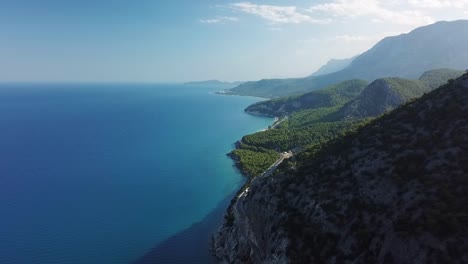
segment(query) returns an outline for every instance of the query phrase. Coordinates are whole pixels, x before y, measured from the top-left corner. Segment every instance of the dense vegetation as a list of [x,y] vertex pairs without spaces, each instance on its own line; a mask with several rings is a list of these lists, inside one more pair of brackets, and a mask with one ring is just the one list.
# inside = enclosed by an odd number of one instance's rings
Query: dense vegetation
[[326,121],[327,117],[335,108],[320,108],[315,110],[302,111],[294,114],[280,124],[277,128],[249,135],[243,137],[243,142],[248,145],[272,149],[279,151],[285,151],[293,149],[297,147],[306,147],[310,145],[322,144],[328,140],[341,134],[362,121]]
[[278,151],[285,151],[294,149],[296,152],[304,148],[310,148],[324,143],[331,139],[341,135],[355,126],[363,122],[363,120],[343,121],[338,121],[334,119],[339,106],[334,107],[311,109],[297,112],[286,118],[274,128],[253,134],[244,136],[239,144],[237,149],[231,152],[231,156],[237,161],[240,168],[249,175],[256,176],[264,172],[278,157]]
[[329,86],[323,89],[297,96],[292,96],[256,103],[246,108],[246,112],[275,116],[282,116],[307,109],[312,109],[322,107],[331,107],[344,104],[350,100],[356,98],[364,89],[368,85],[368,81],[358,80],[348,80],[335,85]]
[[239,168],[244,174],[252,176],[256,176],[260,175],[268,169],[272,164],[276,162],[279,157],[279,153],[273,150],[257,147],[240,143],[239,147],[231,152],[230,155],[236,161]]
[[417,80],[411,80],[399,78],[382,78],[374,81],[355,99],[345,105],[340,111],[340,115],[345,119],[352,119],[370,117],[379,115],[396,108],[398,106],[412,99],[419,97],[425,93],[431,91],[430,87],[421,81]]
[[231,153],[238,162],[240,168],[250,175],[259,175],[269,167],[278,157],[277,151],[284,151],[293,150],[297,152],[305,149],[309,152],[319,149],[321,145],[354,129],[374,118],[387,112],[432,90],[434,85],[443,81],[445,82],[451,77],[460,75],[460,71],[442,69],[425,72],[419,80],[413,80],[398,78],[385,78],[379,79],[366,86],[366,82],[361,80],[351,80],[300,96],[288,97],[257,103],[247,108],[246,111],[269,115],[283,116],[282,121],[272,129],[244,136],[237,150]]
[[[456,70],[444,68],[445,69],[437,69],[428,71],[422,74],[422,76],[418,79],[427,85],[432,89],[435,89],[443,85],[448,81],[446,80],[455,79],[463,75],[463,73],[465,72]],[[468,63],[467,66],[468,68]]]

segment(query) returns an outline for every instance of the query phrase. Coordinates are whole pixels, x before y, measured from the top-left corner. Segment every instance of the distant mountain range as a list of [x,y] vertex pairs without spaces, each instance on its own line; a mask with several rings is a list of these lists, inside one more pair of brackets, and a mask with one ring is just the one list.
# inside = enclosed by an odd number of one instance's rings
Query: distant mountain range
[[[368,51],[358,56],[345,68],[336,72],[318,76],[314,74],[305,78],[281,79],[267,79],[254,82],[247,82],[227,91],[228,94],[245,95],[272,98],[303,93],[315,90],[343,81],[353,79],[361,79],[369,81],[384,77],[417,78],[424,72],[432,69],[445,68],[464,70],[468,67],[468,20],[459,20],[451,22],[438,22],[434,24],[418,28],[409,33],[383,39]],[[325,65],[325,69],[331,68]]]

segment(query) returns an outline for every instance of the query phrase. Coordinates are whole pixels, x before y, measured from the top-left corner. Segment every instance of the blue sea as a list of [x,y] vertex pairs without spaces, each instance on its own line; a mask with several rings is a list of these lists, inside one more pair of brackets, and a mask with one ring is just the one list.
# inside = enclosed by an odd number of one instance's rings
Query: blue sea
[[213,263],[209,252],[210,234],[218,228],[229,200],[244,180],[226,155],[233,147],[233,143],[244,135],[264,128],[272,123],[272,119],[247,115],[242,110],[260,98],[215,95],[217,88],[168,84],[0,84],[0,263],[30,264],[183,263]]

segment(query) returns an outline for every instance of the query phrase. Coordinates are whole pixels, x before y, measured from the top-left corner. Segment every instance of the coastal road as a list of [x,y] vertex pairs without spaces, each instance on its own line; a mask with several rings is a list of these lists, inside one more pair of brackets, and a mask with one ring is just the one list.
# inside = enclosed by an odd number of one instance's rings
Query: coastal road
[[[289,152],[286,152],[280,153],[280,158],[265,171],[265,172],[261,175],[257,177],[269,177],[284,160],[289,158],[293,156],[293,154],[290,150]],[[245,198],[248,194],[250,188],[248,186],[245,190],[238,195],[236,205],[234,208],[234,212],[236,216],[245,216],[245,211],[243,206],[243,202]]]
[[269,128],[271,129],[275,128],[280,124],[285,121],[290,117],[286,116],[281,119],[274,122],[274,124]]
[[266,177],[270,176],[283,161],[292,157],[293,155],[294,154],[290,151],[286,152],[284,152],[280,153],[280,158],[265,171],[260,177]]

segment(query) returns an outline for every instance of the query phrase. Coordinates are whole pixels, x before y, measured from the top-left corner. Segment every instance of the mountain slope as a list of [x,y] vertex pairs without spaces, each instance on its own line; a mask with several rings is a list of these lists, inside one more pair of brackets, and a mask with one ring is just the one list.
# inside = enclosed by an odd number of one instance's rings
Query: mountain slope
[[423,82],[427,85],[432,89],[438,88],[439,87],[447,82],[448,80],[457,78],[464,74],[464,72],[462,71],[445,68],[441,68],[443,69],[436,69],[428,71],[424,73],[420,76],[419,80]]
[[384,77],[397,77],[414,79],[420,76],[425,71],[438,68],[450,68],[464,70],[468,64],[468,19],[449,22],[440,22],[427,26],[418,28],[407,34],[385,38],[368,51],[355,58],[348,67],[340,71],[326,75],[292,79],[263,80],[256,82],[247,82],[228,91],[232,94],[249,95],[272,98],[302,93],[314,90],[343,81],[353,79],[363,79],[369,81]]
[[427,85],[420,81],[403,79],[401,78],[382,78],[374,81],[355,99],[345,105],[340,111],[340,116],[344,119],[351,119],[377,116],[391,110],[408,101],[411,99],[419,97],[432,89]]
[[288,166],[279,174],[265,178],[255,178],[247,190],[241,192],[230,208],[224,225],[214,239],[215,256],[229,263],[468,263],[468,191],[468,120],[468,73],[464,76],[370,123],[356,132],[325,146],[320,150],[305,156],[297,162],[298,170]]
[[311,92],[300,96],[283,98],[256,103],[246,108],[245,111],[249,113],[276,116],[282,116],[286,114],[312,108],[327,107],[331,107],[346,103],[348,101],[358,96],[364,89],[368,83],[362,80],[350,80],[333,85],[320,90]]
[[[246,112],[254,114],[277,116],[281,116],[308,109],[323,107],[333,107],[351,101],[342,110],[342,116],[336,119],[355,118],[373,116],[377,116],[402,104],[409,100],[420,96],[424,93],[434,89],[444,84],[450,79],[456,78],[462,75],[463,71],[448,69],[435,69],[423,73],[419,80],[407,80],[399,78],[383,78],[375,81],[368,87],[364,89],[366,81],[358,80],[345,81],[325,88],[298,96],[285,97],[256,103],[246,108]],[[363,111],[363,115],[358,113]]]
[[332,59],[327,62],[327,63],[312,74],[309,76],[317,76],[324,75],[336,72],[341,70],[349,66],[351,63],[356,57],[351,57],[353,58],[343,59]]
[[[276,98],[291,95],[297,95],[339,82],[320,76],[319,77],[307,78],[276,79],[265,79],[258,81],[254,81],[246,82],[236,87],[225,91],[225,94],[254,96],[268,98]],[[347,80],[345,78],[341,81]]]
[[348,68],[344,70],[341,74],[348,75],[358,75],[367,80],[376,78],[393,76],[412,79],[417,78],[425,71],[438,68],[450,68],[464,70],[468,63],[468,56],[466,43],[468,40],[468,20],[461,20],[450,22],[440,22],[427,26],[418,28],[407,34],[385,38],[368,51],[356,58]]

